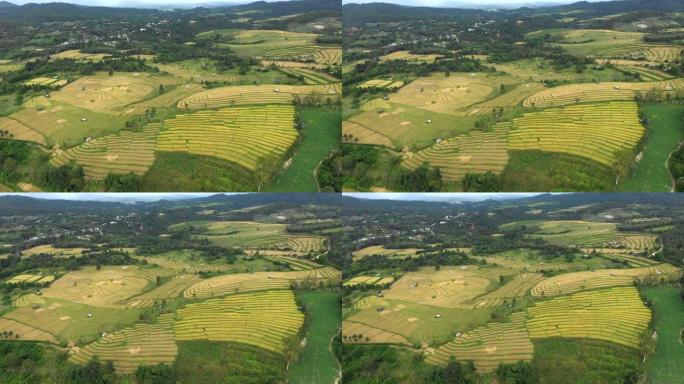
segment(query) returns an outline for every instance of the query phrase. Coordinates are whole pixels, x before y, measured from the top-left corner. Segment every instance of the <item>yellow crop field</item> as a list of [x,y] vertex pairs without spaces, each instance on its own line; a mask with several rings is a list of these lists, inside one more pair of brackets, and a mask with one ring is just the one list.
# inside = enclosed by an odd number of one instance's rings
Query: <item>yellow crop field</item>
[[326,244],[325,239],[321,237],[305,236],[300,236],[296,237],[292,237],[287,240],[285,244],[286,247],[290,248],[296,252],[318,252],[323,250],[326,248]]
[[531,288],[544,279],[544,276],[538,273],[524,273],[514,277],[511,281],[505,284],[497,289],[475,299],[474,308],[493,307],[503,304],[504,300],[525,296]]
[[294,108],[290,106],[267,105],[263,106],[230,108],[208,111],[201,111],[190,114],[178,115],[174,118],[165,120],[158,136],[156,151],[183,152],[216,157],[231,161],[251,170],[255,170],[260,158],[280,157],[295,143],[298,133],[294,125]]
[[50,162],[58,167],[73,161],[83,167],[86,177],[93,179],[103,179],[110,173],[126,174],[132,172],[141,176],[151,167],[155,159],[154,154],[157,133],[162,125],[158,123],[148,123],[141,132],[131,131],[122,131],[118,133],[88,140],[82,144],[63,151],[61,150],[54,152]]
[[131,296],[141,293],[158,274],[169,273],[159,269],[140,270],[136,267],[102,267],[100,271],[92,267],[87,267],[77,271],[69,272],[42,291],[44,297],[61,299],[101,307],[119,308],[124,306],[124,301]]
[[202,280],[202,278],[194,274],[182,274],[173,277],[168,281],[143,294],[128,298],[126,306],[128,308],[137,308],[150,307],[157,301],[172,299],[179,296],[188,287]]
[[324,65],[337,65],[341,63],[342,59],[342,48],[332,48],[326,47],[324,48],[316,49],[313,53],[313,59],[316,63]]
[[616,161],[616,151],[633,149],[645,133],[645,129],[640,123],[637,104],[633,102],[611,102],[609,103],[568,106],[564,108],[557,108],[526,114],[522,117],[514,119],[512,127],[508,135],[508,148],[514,150],[536,150],[566,153],[587,158],[601,163],[610,166]]
[[45,139],[39,132],[20,122],[11,118],[5,117],[0,117],[0,139],[7,139],[32,142],[42,145],[46,145]]
[[103,73],[93,76],[83,77],[69,84],[51,95],[54,100],[61,101],[76,106],[98,112],[116,114],[120,113],[120,109],[126,105],[139,101],[151,95],[158,90],[160,84],[167,85],[177,82],[173,77],[167,76],[152,75],[147,73],[115,74],[111,77]]
[[389,257],[395,257],[399,258],[416,256],[420,249],[416,248],[388,249],[383,246],[369,246],[352,252],[352,256],[355,261],[359,260],[367,256],[374,255],[383,255]]
[[[17,321],[5,318],[0,318],[0,333],[4,334],[6,332],[12,334],[7,337],[8,340],[25,341],[41,341],[58,344],[58,342],[51,334],[39,329],[30,326]],[[4,340],[1,337],[0,340]]]
[[33,283],[34,284],[45,284],[50,283],[56,279],[54,275],[30,274],[21,274],[12,277],[5,281],[8,284]]
[[66,50],[68,51],[63,51],[56,54],[51,55],[50,58],[51,60],[64,59],[69,59],[91,61],[100,61],[106,57],[112,55],[104,54],[98,54],[84,53],[79,50]]
[[377,328],[372,327],[364,324],[345,320],[342,324],[342,332],[343,342],[348,343],[362,343],[385,344],[396,344],[410,346],[412,345],[406,338],[401,335]]
[[358,86],[358,88],[366,89],[371,88],[380,88],[390,90],[401,88],[404,84],[404,82],[400,80],[386,79],[374,79],[372,80],[368,80]]
[[331,100],[337,100],[341,94],[341,83],[333,84],[305,85],[256,85],[234,86],[214,88],[193,94],[180,100],[177,105],[180,109],[201,109],[232,106],[263,104],[291,104],[295,97],[304,97],[308,95],[313,95],[320,98],[331,98]]
[[192,285],[183,292],[184,297],[198,299],[222,296],[253,291],[260,291],[274,289],[288,289],[294,285],[307,284],[313,287],[338,285],[341,280],[341,272],[332,267],[327,266],[322,268],[307,270],[288,272],[259,272],[217,276],[209,279],[203,280]]
[[357,276],[347,281],[342,285],[349,287],[355,287],[360,285],[364,285],[373,286],[373,285],[382,286],[394,282],[394,277],[388,276],[390,277],[374,276]]
[[380,57],[380,61],[383,62],[394,60],[403,60],[409,62],[434,62],[441,55],[435,54],[413,54],[408,51],[396,51],[389,54]]
[[202,91],[203,87],[201,85],[194,83],[181,85],[176,88],[151,99],[142,101],[134,104],[128,105],[124,107],[124,114],[129,115],[140,114],[151,108],[168,107],[175,106],[179,100],[188,96]]
[[601,269],[593,271],[572,272],[551,277],[540,282],[531,289],[532,296],[539,297],[547,297],[568,294],[586,290],[616,286],[625,286],[632,285],[635,280],[650,277],[663,278],[669,281],[679,276],[680,272],[679,268],[665,263],[653,266],[637,268],[621,269]]
[[83,365],[89,362],[92,358],[97,356],[100,361],[111,361],[118,373],[127,374],[133,373],[141,365],[156,365],[162,363],[170,365],[174,362],[178,349],[174,339],[173,325],[174,319],[174,314],[161,314],[155,323],[150,324],[142,323],[137,324],[132,327],[124,329],[107,334],[98,340],[83,347],[72,347],[70,350],[69,361]]
[[403,164],[410,169],[416,169],[426,161],[430,166],[439,168],[444,179],[451,181],[459,181],[468,173],[484,173],[489,172],[500,173],[505,168],[509,158],[507,148],[506,136],[511,128],[511,123],[503,122],[497,124],[491,132],[473,131],[467,134],[454,137],[440,142],[419,152],[406,154]]
[[43,245],[35,246],[34,247],[21,251],[22,256],[31,256],[43,253],[50,254],[54,256],[80,256],[86,248],[77,247],[71,248],[57,248],[50,244]]
[[579,293],[569,296],[560,297],[537,303],[527,311],[529,318],[527,322],[530,338],[564,337],[571,338],[589,338],[607,341],[635,348],[639,347],[642,333],[646,330],[651,318],[651,312],[643,303],[636,288],[632,287],[617,287],[606,289]]
[[38,77],[24,82],[24,85],[30,86],[35,85],[55,87],[59,87],[67,84],[67,80],[61,80],[57,78],[42,77]]
[[540,91],[525,99],[523,105],[526,107],[550,107],[589,102],[619,100],[633,100],[637,92],[647,92],[653,90],[664,92],[673,92],[679,90],[684,89],[684,79],[679,78],[677,79],[653,82],[610,82],[592,83],[572,84],[549,88]]
[[342,122],[342,139],[344,143],[377,145],[381,146],[392,147],[392,142],[390,138],[373,130],[356,123],[346,120]]
[[388,289],[384,291],[384,298],[390,300],[400,300],[441,307],[470,307],[469,302],[486,292],[491,283],[499,280],[499,276],[515,275],[515,271],[502,268],[482,268],[475,266],[464,266],[460,267],[443,267],[438,271],[426,267],[414,272],[407,272]]
[[249,344],[275,352],[284,352],[285,343],[288,339],[296,336],[304,321],[304,314],[298,310],[292,291],[286,290],[280,290],[243,294],[238,294],[219,299],[211,299],[203,302],[190,304],[177,311],[177,319],[174,325],[175,336],[177,340],[194,340],[227,341]]
[[454,340],[441,346],[428,356],[426,361],[433,364],[445,365],[452,356],[458,361],[473,361],[477,370],[481,372],[490,372],[496,370],[500,364],[513,364],[519,361],[529,362],[533,359],[534,348],[527,330],[525,313],[515,313],[511,317],[509,322],[503,323],[492,322],[456,337]]
[[468,110],[466,114],[469,115],[482,115],[491,114],[493,109],[513,107],[522,103],[528,98],[544,89],[544,85],[540,83],[526,83],[520,85],[509,91],[497,97],[472,106]]

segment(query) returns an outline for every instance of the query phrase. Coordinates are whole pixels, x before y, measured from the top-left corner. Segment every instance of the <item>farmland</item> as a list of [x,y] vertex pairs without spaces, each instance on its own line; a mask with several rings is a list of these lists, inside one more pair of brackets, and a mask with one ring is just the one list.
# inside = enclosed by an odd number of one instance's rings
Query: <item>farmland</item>
[[[348,159],[351,152],[368,153],[333,170],[348,190],[368,192],[379,190],[414,192],[568,191],[656,191],[668,191],[666,158],[678,147],[673,133],[679,127],[669,119],[659,118],[657,111],[684,98],[684,46],[674,31],[665,27],[670,23],[680,25],[673,9],[647,21],[636,10],[606,14],[590,5],[591,10],[553,9],[529,11],[530,22],[515,19],[519,15],[511,10],[480,25],[473,21],[492,16],[480,9],[471,15],[451,9],[425,7],[421,9],[406,8],[393,20],[390,9],[378,10],[369,5],[355,9],[350,5],[351,20],[343,29],[349,60],[344,60],[343,135],[344,150],[337,156]],[[617,16],[634,17],[629,27],[619,24]],[[435,15],[445,15],[436,25]]]
[[[286,380],[308,382],[335,383],[341,369],[331,345],[340,328],[339,301],[340,271],[323,258],[335,246],[324,232],[336,226],[334,200],[292,202],[291,197],[275,194],[216,194],[210,201],[194,196],[157,205],[160,201],[131,204],[73,201],[72,211],[35,212],[8,217],[3,208],[0,218],[0,233],[8,248],[15,267],[2,268],[2,284],[7,290],[0,318],[0,346],[30,344],[42,352],[61,354],[60,371],[81,371],[96,366],[111,366],[111,383],[136,382],[142,370],[161,371],[186,382],[197,382],[195,378],[187,378],[191,370],[203,377],[241,377],[246,374],[264,382]],[[36,244],[33,235],[41,236],[57,232],[62,243]],[[218,364],[219,356],[240,356],[240,364]],[[90,235],[80,235],[82,227],[98,229],[97,241]],[[147,225],[149,219],[166,221],[166,226]],[[287,223],[272,223],[274,218],[288,215]],[[206,238],[223,236],[224,243],[212,243]],[[53,362],[34,361],[42,370]],[[208,363],[201,368],[192,366],[198,359]],[[221,220],[238,216],[245,221]],[[14,206],[21,209],[31,210],[18,203]],[[35,233],[22,235],[30,227]],[[129,224],[136,233],[127,233]]]
[[[54,37],[61,32],[45,31],[42,22],[25,20],[25,30],[12,32],[12,44],[0,50],[3,88],[0,92],[0,140],[24,142],[36,155],[11,162],[11,181],[3,182],[3,189],[30,189],[57,192],[69,191],[116,192],[173,191],[258,191],[277,184],[277,190],[314,192],[319,190],[317,167],[336,147],[339,140],[339,108],[342,91],[339,73],[342,59],[339,5],[316,0],[318,4],[305,12],[290,3],[284,7],[251,5],[245,10],[222,8],[219,24],[202,19],[200,8],[188,12],[193,25],[191,32],[175,34],[185,21],[176,20],[160,23],[158,29],[152,28],[150,19],[164,18],[160,10],[139,13],[132,25],[118,19],[118,8],[96,10],[103,17],[117,15],[107,31],[114,41],[100,41],[96,27],[65,10],[59,28],[88,31],[76,38]],[[150,47],[148,41],[162,35],[169,37],[163,44]],[[256,12],[260,16],[244,18],[242,12]],[[19,40],[39,45],[23,47]],[[314,145],[318,138],[325,138],[324,145]],[[89,47],[81,46],[87,41],[99,41]],[[14,157],[13,153],[3,150],[3,155]]]
[[[428,382],[423,370],[443,371],[457,364],[485,383],[497,382],[508,368],[534,377],[540,383],[554,383],[561,366],[574,371],[567,380],[593,380],[584,382],[612,382],[633,374],[639,377],[668,377],[668,366],[677,352],[669,352],[677,341],[678,323],[663,303],[653,304],[653,300],[663,300],[669,291],[668,306],[681,306],[681,298],[676,297],[682,273],[680,260],[656,256],[670,245],[666,235],[652,233],[639,225],[653,221],[654,225],[675,212],[648,219],[657,205],[643,206],[624,195],[616,199],[607,194],[595,195],[587,205],[586,200],[546,195],[541,200],[496,202],[452,203],[407,200],[366,211],[354,210],[343,218],[354,244],[346,248],[352,263],[344,275],[342,307],[342,342],[351,354],[347,360],[358,361],[373,357],[381,364],[391,364],[389,349],[423,358],[393,369],[392,373],[372,369],[368,376],[378,379],[415,371],[418,382]],[[416,236],[416,228],[424,228],[430,240]],[[528,220],[511,221],[515,215]],[[500,224],[495,228],[485,228],[494,222]],[[643,349],[652,342],[655,349]],[[669,351],[658,355],[657,348]],[[566,357],[562,351],[575,351]],[[659,327],[665,335],[661,342]]]

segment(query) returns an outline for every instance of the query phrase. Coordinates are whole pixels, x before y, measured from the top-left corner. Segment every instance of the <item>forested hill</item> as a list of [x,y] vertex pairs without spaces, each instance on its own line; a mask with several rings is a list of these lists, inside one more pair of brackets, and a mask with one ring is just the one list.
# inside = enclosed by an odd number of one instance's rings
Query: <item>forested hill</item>
[[212,8],[197,8],[171,11],[167,10],[127,8],[117,8],[97,6],[85,6],[60,2],[37,4],[31,3],[19,6],[6,2],[0,2],[0,20],[11,20],[17,22],[29,22],[34,23],[60,21],[87,20],[93,19],[126,20],[155,17],[166,17],[173,15],[191,16],[196,15],[214,14],[221,11],[248,10],[259,11],[259,17],[275,17],[300,13],[321,11],[340,12],[340,3],[336,0],[294,0],[270,3],[262,1],[246,4]]
[[548,7],[489,10],[450,8],[413,7],[379,2],[363,4],[344,4],[343,9],[344,22],[351,25],[357,25],[369,22],[380,22],[414,20],[431,18],[460,17],[472,19],[478,17],[485,17],[489,15],[533,16],[540,13],[547,14],[551,12],[558,13],[576,11],[582,11],[582,17],[593,17],[630,12],[667,12],[684,10],[684,1],[680,0],[618,0],[614,1],[590,2],[584,1],[570,4]]

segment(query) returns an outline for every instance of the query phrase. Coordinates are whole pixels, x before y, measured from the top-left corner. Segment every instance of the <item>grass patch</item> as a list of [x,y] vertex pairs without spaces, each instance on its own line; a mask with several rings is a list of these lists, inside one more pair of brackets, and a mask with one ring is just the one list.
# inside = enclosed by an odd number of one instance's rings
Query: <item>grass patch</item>
[[535,355],[532,363],[540,384],[622,384],[628,382],[625,377],[640,370],[640,358],[637,350],[599,341],[584,339],[568,339],[546,338],[534,340]]
[[201,191],[251,191],[256,190],[256,182],[253,174],[231,162],[213,157],[197,155],[179,152],[157,152],[155,161],[150,169],[143,177],[143,191],[176,191],[180,192]]
[[313,172],[320,162],[326,157],[339,141],[340,133],[341,116],[338,110],[331,110],[308,108],[300,111],[302,123],[301,139],[292,158],[292,163],[284,171],[277,175],[267,190],[277,192],[305,192],[316,191],[318,187]]
[[178,342],[179,349],[175,367],[177,383],[213,383],[236,384],[262,384],[282,382],[285,375],[285,362],[282,356],[259,348],[235,343],[200,341],[189,341],[187,342]]
[[684,359],[684,346],[680,340],[681,332],[684,327],[684,303],[680,296],[678,288],[666,287],[655,287],[642,290],[646,298],[652,302],[655,322],[655,328],[658,336],[655,353],[650,356],[646,366],[649,383],[676,383],[684,376],[684,367],[681,363]]
[[648,136],[643,153],[643,158],[636,165],[626,180],[619,186],[619,190],[624,191],[653,192],[669,192],[673,186],[666,164],[669,154],[676,149],[678,143],[684,139],[684,130],[681,125],[682,117],[684,113],[684,105],[648,105],[641,108],[650,121],[649,126]]
[[289,369],[289,382],[296,384],[314,383],[333,384],[338,376],[339,364],[330,347],[331,338],[338,333],[341,315],[339,304],[339,294],[331,292],[306,292],[298,295],[301,304],[306,306],[309,319],[305,335],[307,343],[300,357]]
[[566,154],[535,151],[511,151],[508,164],[501,175],[501,190],[506,191],[608,191],[612,189],[614,176],[610,169],[596,162],[576,156]]

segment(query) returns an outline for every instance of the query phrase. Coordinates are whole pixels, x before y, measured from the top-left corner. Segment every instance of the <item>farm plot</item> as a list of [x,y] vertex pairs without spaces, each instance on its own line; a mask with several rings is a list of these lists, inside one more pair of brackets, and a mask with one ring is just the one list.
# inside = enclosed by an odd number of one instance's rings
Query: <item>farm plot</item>
[[44,331],[16,321],[4,318],[0,318],[0,333],[4,334],[8,333],[7,340],[24,341],[42,341],[57,344],[58,342],[51,334]]
[[638,105],[634,102],[610,102],[585,105],[576,105],[525,114],[522,118],[515,118],[508,136],[508,149],[515,150],[536,150],[565,153],[590,159],[611,167],[616,160],[616,152],[633,149],[645,133],[645,128],[641,125],[638,114]]
[[367,256],[374,255],[381,255],[392,258],[395,257],[397,258],[412,257],[416,256],[420,250],[416,248],[390,249],[386,248],[383,246],[369,246],[358,250],[351,253],[354,261],[357,261]]
[[0,62],[0,74],[10,72],[17,71],[23,68],[25,64],[19,63],[14,63],[8,62],[6,63]]
[[394,277],[390,276],[386,277],[380,276],[357,276],[350,279],[343,284],[343,286],[348,287],[354,287],[362,285],[373,286],[383,286],[387,284],[394,282]]
[[55,247],[51,244],[47,244],[43,245],[40,245],[21,251],[22,256],[31,256],[44,253],[49,254],[55,256],[80,256],[86,248],[77,247],[67,248],[59,248]]
[[104,308],[56,299],[45,298],[45,303],[36,306],[30,305],[20,307],[4,315],[3,318],[7,318],[46,332],[52,335],[61,343],[83,343],[93,341],[104,332],[111,332],[132,324],[139,320],[140,310]]
[[470,301],[487,292],[490,283],[497,282],[501,276],[508,276],[516,273],[515,271],[499,268],[482,268],[475,266],[464,266],[460,267],[442,267],[438,272],[431,268],[423,268],[418,271],[406,273],[387,290],[383,292],[385,298],[389,300],[398,300],[407,301],[439,307],[455,308],[460,307],[470,307]]
[[392,142],[390,138],[377,132],[356,123],[346,120],[342,122],[342,139],[345,143],[362,144],[374,145],[392,147]]
[[437,348],[434,353],[428,356],[426,361],[433,364],[446,365],[452,356],[458,361],[473,361],[477,370],[481,372],[490,372],[496,370],[500,364],[513,364],[519,361],[531,362],[534,354],[534,348],[527,330],[525,313],[515,313],[510,317],[510,322],[502,323],[491,323],[460,335],[454,340]]
[[304,68],[281,68],[280,71],[287,74],[297,77],[301,77],[306,84],[327,84],[332,83],[339,82],[339,80],[325,73],[319,72],[312,70]]
[[103,180],[109,173],[124,174],[131,172],[142,176],[152,165],[155,159],[154,155],[156,136],[162,124],[156,123],[148,123],[141,132],[131,131],[120,131],[119,133],[89,140],[78,146],[54,152],[50,162],[57,167],[73,161],[83,167],[86,177],[92,179]]
[[11,118],[4,117],[0,117],[0,139],[6,139],[22,141],[33,142],[45,146],[46,144],[45,138],[39,132],[20,122]]
[[480,73],[454,73],[447,77],[442,74],[434,74],[429,77],[422,77],[417,79],[405,86],[398,92],[389,95],[389,101],[396,103],[413,106],[437,113],[452,114],[459,116],[464,114],[463,109],[470,106],[483,101],[490,95],[499,90],[501,84],[511,84],[516,81],[510,76],[492,76]]
[[285,225],[281,224],[272,224],[242,221],[221,221],[211,222],[196,221],[174,224],[168,228],[172,231],[185,228],[191,226],[200,229],[202,235],[196,235],[206,237],[211,241],[220,245],[230,247],[252,247],[258,249],[268,248],[286,241],[290,238],[285,232]]
[[494,307],[502,304],[509,299],[525,296],[529,290],[544,279],[544,276],[538,273],[524,273],[516,276],[509,282],[495,290],[479,297],[474,300],[474,308],[489,307]]
[[494,109],[515,107],[521,104],[524,100],[545,88],[543,84],[539,83],[526,83],[517,86],[511,90],[490,100],[485,101],[474,105],[469,108],[466,114],[469,115],[480,115],[491,114]]
[[335,99],[339,98],[341,91],[341,86],[339,82],[332,84],[306,85],[252,85],[221,87],[207,90],[193,94],[180,100],[177,105],[179,109],[201,109],[234,106],[264,104],[291,104],[295,97],[305,97],[310,95]]
[[24,104],[24,108],[12,114],[8,117],[34,130],[43,136],[48,145],[72,145],[83,142],[87,137],[97,137],[118,131],[124,128],[126,121],[124,117],[95,112],[41,96],[27,100]]
[[283,263],[287,263],[290,269],[294,271],[309,270],[313,269],[322,268],[323,266],[310,260],[287,256],[275,256],[263,255],[266,259]]
[[623,71],[632,74],[639,75],[639,78],[644,81],[659,81],[671,79],[674,77],[664,72],[660,71],[656,69],[648,69],[643,67],[635,66],[626,66],[619,68]]
[[104,267],[100,270],[90,267],[67,273],[48,288],[43,290],[43,296],[47,298],[56,298],[100,307],[119,308],[124,306],[123,301],[129,297],[143,292],[159,273],[169,273],[159,269],[140,270],[136,267]]
[[6,280],[6,284],[17,284],[24,283],[41,284],[45,284],[50,283],[55,280],[55,276],[51,275],[33,274],[21,274],[12,277]]
[[344,343],[359,343],[382,344],[396,344],[410,346],[412,345],[406,338],[401,335],[363,324],[345,320],[342,324],[342,335]]
[[484,173],[488,172],[499,173],[503,171],[509,159],[506,136],[511,128],[511,123],[507,122],[497,123],[492,132],[474,131],[445,140],[441,141],[434,145],[418,152],[405,154],[403,165],[410,169],[416,169],[426,161],[430,166],[440,168],[443,179],[451,181],[459,181],[468,173]]
[[327,266],[322,268],[307,270],[288,272],[261,272],[237,274],[219,276],[201,281],[192,285],[183,292],[184,297],[189,298],[205,298],[229,295],[244,292],[259,291],[279,289],[288,289],[294,285],[308,285],[312,287],[318,287],[322,285],[328,286],[337,285],[341,280],[341,272],[332,267]]
[[64,51],[51,55],[50,58],[51,60],[70,59],[81,61],[92,61],[94,62],[103,60],[106,57],[112,55],[104,54],[98,54],[84,53],[79,50],[68,50]]
[[48,77],[36,77],[23,83],[27,86],[32,86],[36,85],[41,86],[48,86],[54,88],[63,86],[67,84],[67,80],[57,78],[57,77],[52,78]]
[[122,74],[116,74],[112,76],[103,73],[93,76],[82,77],[50,95],[52,99],[97,112],[114,114],[118,114],[123,106],[139,101],[148,97],[158,90],[160,85],[174,84],[176,80],[172,77],[155,75],[144,73]]
[[317,49],[313,52],[313,59],[315,63],[322,65],[339,65],[342,61],[342,48],[337,48],[324,47]]
[[229,296],[221,299],[213,299],[198,303],[190,304],[177,311],[177,319],[174,325],[175,336],[178,341],[193,340],[227,341],[247,344],[280,353],[284,352],[285,344],[288,339],[296,336],[304,321],[304,316],[298,309],[294,299],[294,294],[288,290],[279,290]]
[[582,291],[617,286],[629,286],[639,279],[652,278],[663,279],[670,281],[677,278],[681,273],[680,269],[669,264],[664,263],[647,267],[623,269],[602,269],[594,271],[587,271],[567,273],[548,278],[540,282],[532,288],[531,293],[533,297],[548,297],[569,294]]
[[396,51],[389,54],[380,57],[380,61],[383,62],[395,60],[401,60],[409,62],[433,62],[441,56],[437,54],[413,54],[408,51]]
[[649,234],[635,234],[619,232],[616,224],[612,223],[604,223],[584,221],[546,221],[540,225],[540,230],[530,236],[539,236],[552,243],[564,246],[576,246],[588,248],[592,247],[599,248],[611,248],[625,250],[641,250],[650,249],[656,246],[657,235]]
[[184,152],[215,157],[231,161],[252,171],[256,169],[260,159],[281,156],[294,144],[298,134],[294,126],[294,108],[290,106],[269,105],[262,106],[227,108],[216,110],[196,112],[165,120],[158,136],[156,151]]
[[194,274],[180,274],[182,275],[175,276],[168,281],[150,291],[128,299],[126,306],[128,308],[140,308],[153,306],[157,300],[158,301],[172,299],[177,297],[188,287],[202,280],[202,278]]
[[404,81],[400,80],[388,79],[371,79],[373,80],[368,80],[358,86],[358,88],[365,89],[374,88],[381,89],[385,89],[391,91],[400,88],[404,85]]
[[173,324],[174,320],[174,314],[161,314],[156,323],[150,324],[141,323],[122,330],[107,334],[100,339],[83,347],[72,347],[70,351],[69,360],[74,363],[83,365],[89,362],[93,357],[97,357],[100,361],[105,362],[111,361],[118,373],[128,374],[132,373],[141,365],[156,365],[162,363],[169,365],[173,363],[177,354],[177,346],[174,340]]
[[647,328],[651,318],[651,312],[643,303],[636,288],[632,287],[618,287],[607,289],[579,293],[569,296],[560,297],[537,303],[527,311],[529,318],[527,324],[530,338],[566,337],[571,338],[588,338],[608,341],[629,347],[638,348],[640,344],[642,334]]
[[203,90],[203,86],[193,83],[189,84],[181,85],[174,89],[148,100],[126,106],[123,113],[126,115],[132,115],[144,113],[148,109],[164,107],[172,107],[176,105],[179,100],[201,91]]
[[291,237],[285,242],[284,246],[291,249],[296,252],[303,252],[307,253],[314,252],[318,252],[326,249],[326,242],[325,238],[321,237],[309,236],[299,236],[297,237]]
[[639,92],[645,93],[653,90],[664,93],[672,93],[684,88],[684,79],[678,78],[676,79],[653,82],[610,82],[592,83],[572,84],[549,88],[540,91],[527,98],[522,104],[526,107],[538,107],[542,108],[590,102],[624,100],[633,100],[635,96]]

